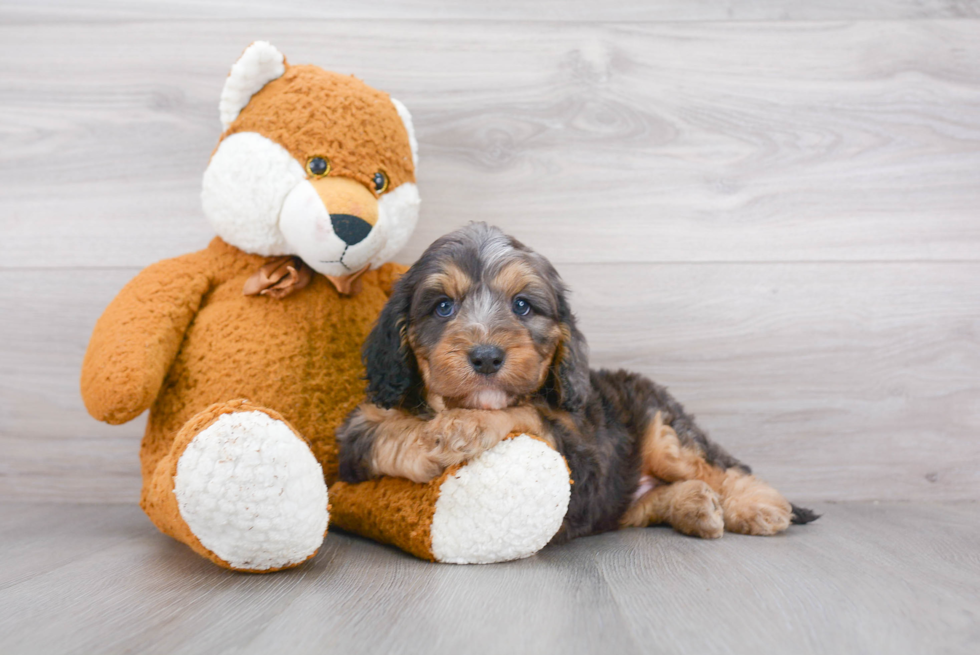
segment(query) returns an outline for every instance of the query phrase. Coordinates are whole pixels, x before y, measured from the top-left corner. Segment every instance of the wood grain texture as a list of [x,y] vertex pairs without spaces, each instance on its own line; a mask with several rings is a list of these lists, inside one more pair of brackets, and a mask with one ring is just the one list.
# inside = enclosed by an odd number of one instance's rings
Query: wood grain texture
[[217,97],[231,61],[257,34],[276,42],[293,62],[313,61],[357,75],[402,99],[415,113],[420,142],[423,215],[418,231],[400,258],[411,262],[434,237],[471,220],[487,220],[524,235],[558,262],[979,260],[980,256],[980,184],[980,20],[828,22],[619,24],[491,22],[245,21],[216,24],[208,21],[7,25],[0,28],[1,119],[0,182],[6,238],[0,242],[0,267],[141,266],[194,248],[211,233],[199,210],[199,179],[218,136]]
[[448,2],[437,0],[389,0],[366,3],[353,0],[333,0],[328,3],[311,3],[298,0],[168,0],[149,3],[138,0],[30,0],[6,0],[0,4],[0,19],[12,22],[82,22],[93,21],[171,20],[175,15],[197,19],[219,20],[238,19],[312,19],[435,20],[578,21],[745,21],[907,19],[980,17],[980,6],[972,0],[822,0],[818,2],[803,0],[631,0],[604,3],[562,0],[536,0],[532,2],[517,0],[472,0],[465,2]]
[[240,575],[222,571],[156,531],[134,506],[6,504],[0,509],[0,651],[6,653],[209,653],[460,653],[729,653],[733,654],[974,653],[980,636],[980,563],[975,546],[980,536],[980,504],[823,504],[821,521],[770,539],[727,535],[719,541],[701,541],[658,528],[631,530],[578,540],[519,562],[481,566],[438,565],[421,562],[390,548],[332,531],[316,559],[296,570],[265,576]]
[[[559,265],[559,269],[572,291],[572,305],[592,346],[592,366],[633,369],[667,385],[717,440],[790,496],[834,500],[910,498],[944,500],[980,497],[980,439],[980,284],[980,264],[939,263],[825,264],[597,264]],[[0,323],[0,433],[0,495],[96,502],[136,500],[139,487],[137,455],[144,419],[122,427],[103,426],[87,416],[78,393],[78,373],[91,327],[109,299],[137,270],[52,270],[0,273],[0,306],[9,308]],[[49,300],[42,304],[31,301],[43,292]]]
[[0,498],[113,502],[134,500],[139,488],[137,454],[145,418],[115,429],[88,419],[78,395],[79,366],[92,325],[113,294],[144,265],[203,247],[212,235],[199,207],[200,177],[218,136],[217,101],[228,67],[246,44],[259,37],[274,41],[291,59],[351,72],[400,98],[413,110],[421,145],[422,221],[400,261],[409,263],[436,237],[473,219],[499,224],[551,258],[569,282],[597,366],[627,367],[667,384],[717,439],[793,497],[824,499],[980,499],[980,183],[980,3],[945,0],[650,2],[439,3],[433,0],[357,3],[44,0],[0,3],[0,492]]

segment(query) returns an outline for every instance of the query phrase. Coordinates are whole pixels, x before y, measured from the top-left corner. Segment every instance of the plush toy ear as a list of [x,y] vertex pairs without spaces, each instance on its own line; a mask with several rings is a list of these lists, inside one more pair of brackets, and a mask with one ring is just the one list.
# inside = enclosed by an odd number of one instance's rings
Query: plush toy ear
[[418,146],[414,128],[412,116],[403,103],[392,97],[391,101],[395,107],[398,114],[402,121],[408,135],[412,155],[413,165],[417,169],[418,163]]
[[568,304],[566,289],[560,281],[555,281],[554,286],[558,294],[558,320],[561,326],[562,336],[552,364],[552,369],[545,386],[549,402],[558,406],[566,411],[573,412],[579,410],[587,399],[591,383],[588,362],[588,348],[586,340],[577,327],[575,318]]
[[384,408],[401,407],[410,411],[422,406],[423,381],[419,372],[416,359],[407,342],[406,330],[411,299],[414,288],[411,270],[396,282],[392,294],[363,346],[362,357],[366,371],[368,400]]
[[223,129],[227,130],[252,97],[268,83],[282,76],[285,71],[286,61],[284,55],[268,42],[256,41],[247,47],[241,56],[232,67],[223,88],[219,105],[219,110]]

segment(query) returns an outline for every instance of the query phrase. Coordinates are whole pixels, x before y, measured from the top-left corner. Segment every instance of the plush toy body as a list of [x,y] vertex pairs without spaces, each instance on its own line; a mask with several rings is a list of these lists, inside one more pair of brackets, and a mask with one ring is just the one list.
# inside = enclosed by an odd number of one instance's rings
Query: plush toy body
[[[89,410],[98,420],[122,424],[151,409],[141,451],[144,510],[160,529],[222,566],[246,571],[272,571],[297,565],[316,554],[328,525],[327,486],[338,477],[334,430],[364,396],[360,349],[402,268],[386,261],[405,244],[418,218],[414,138],[409,114],[400,103],[354,79],[309,66],[290,66],[274,47],[257,41],[236,62],[222,92],[221,115],[225,130],[204,177],[203,208],[219,235],[205,250],[151,265],[124,288],[97,323],[82,368],[82,394]],[[330,497],[342,526],[397,545],[421,557],[456,562],[496,561],[526,556],[541,548],[559,527],[568,499],[568,472],[561,457],[543,443],[523,435],[424,486],[391,479],[338,488]]]
[[[90,345],[83,384],[90,411],[98,418],[115,424],[132,419],[153,403],[141,451],[143,485],[142,506],[162,531],[173,534],[179,524],[169,497],[175,489],[169,467],[182,453],[172,452],[176,435],[210,405],[247,398],[251,412],[282,414],[297,433],[309,441],[315,461],[299,448],[295,463],[280,462],[310,475],[310,463],[323,465],[318,489],[299,490],[287,502],[316,507],[321,515],[315,522],[300,516],[300,523],[312,531],[303,537],[319,545],[326,528],[326,505],[322,479],[336,479],[333,431],[359,398],[362,386],[358,350],[384,303],[396,268],[390,264],[362,276],[362,290],[354,297],[341,296],[323,275],[313,276],[308,287],[281,300],[266,296],[244,296],[243,286],[268,258],[245,253],[216,238],[206,250],[150,266],[123,290],[102,317]],[[264,417],[238,416],[257,443],[276,439],[272,436],[255,434],[278,431]],[[253,476],[264,470],[274,476],[280,473],[265,457],[280,458],[279,452],[257,453]],[[193,517],[209,524],[212,518],[203,507]],[[233,561],[235,568],[259,568],[255,562]],[[221,466],[200,464],[216,474]],[[205,533],[211,525],[201,525],[194,533]],[[264,510],[274,514],[279,510],[271,504]],[[278,430],[288,440],[289,431]],[[225,489],[214,498],[219,503]]]

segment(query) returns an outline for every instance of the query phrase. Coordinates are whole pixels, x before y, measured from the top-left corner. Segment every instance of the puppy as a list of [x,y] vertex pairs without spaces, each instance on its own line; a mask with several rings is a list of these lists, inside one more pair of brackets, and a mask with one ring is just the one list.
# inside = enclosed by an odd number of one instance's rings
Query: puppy
[[705,538],[719,538],[725,531],[767,536],[818,518],[812,511],[791,505],[779,492],[752,475],[749,468],[710,440],[666,389],[640,375],[623,371],[589,370],[586,343],[569,308],[565,286],[549,261],[495,228],[477,222],[436,240],[398,283],[363,348],[367,379],[367,402],[354,410],[337,432],[341,480],[353,483],[388,474],[423,482],[438,476],[445,468],[477,456],[515,431],[544,437],[566,458],[574,480],[568,512],[553,543],[624,527],[666,523],[683,533]]

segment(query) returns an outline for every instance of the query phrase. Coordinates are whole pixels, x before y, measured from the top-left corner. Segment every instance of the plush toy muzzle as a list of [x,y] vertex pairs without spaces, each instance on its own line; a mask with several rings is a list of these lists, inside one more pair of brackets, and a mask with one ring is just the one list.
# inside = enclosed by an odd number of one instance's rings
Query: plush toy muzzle
[[360,183],[340,176],[301,181],[286,195],[279,216],[279,229],[291,253],[299,256],[314,270],[328,276],[344,276],[353,274],[370,265],[383,263],[384,259],[378,260],[376,254],[387,250],[390,241],[398,241],[395,226],[403,222],[406,215],[417,216],[419,199],[415,184],[407,184],[378,199]]
[[296,253],[315,270],[324,274],[337,276],[354,273],[369,263],[371,255],[379,250],[386,238],[382,230],[374,230],[378,222],[379,209],[377,200],[363,185],[351,179],[336,177],[326,177],[318,179],[305,180],[295,186],[285,199],[280,214],[279,227],[286,241]]

